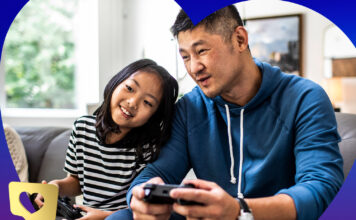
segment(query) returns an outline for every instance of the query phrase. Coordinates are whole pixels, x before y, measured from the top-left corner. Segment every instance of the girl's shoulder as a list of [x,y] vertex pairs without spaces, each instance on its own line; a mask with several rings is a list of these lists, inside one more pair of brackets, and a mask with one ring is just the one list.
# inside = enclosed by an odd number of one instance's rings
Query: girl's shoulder
[[81,125],[82,127],[83,125],[90,126],[95,126],[96,120],[96,116],[94,115],[85,115],[80,117],[74,122],[74,126],[77,127]]

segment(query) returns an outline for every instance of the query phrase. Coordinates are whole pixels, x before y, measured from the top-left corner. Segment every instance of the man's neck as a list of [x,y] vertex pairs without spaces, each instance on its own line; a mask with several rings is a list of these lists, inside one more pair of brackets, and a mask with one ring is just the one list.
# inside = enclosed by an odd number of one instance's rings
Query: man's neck
[[262,75],[259,68],[258,67],[254,62],[252,58],[248,61],[250,65],[246,65],[245,69],[241,71],[240,77],[237,79],[234,87],[220,96],[226,101],[237,105],[242,106],[246,105],[257,93],[261,85],[262,79]]

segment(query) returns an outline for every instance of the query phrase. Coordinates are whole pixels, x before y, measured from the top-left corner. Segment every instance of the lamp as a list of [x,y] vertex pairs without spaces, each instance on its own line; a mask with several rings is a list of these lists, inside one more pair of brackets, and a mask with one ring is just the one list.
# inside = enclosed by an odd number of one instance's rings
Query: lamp
[[323,86],[331,101],[335,111],[340,112],[340,107],[337,106],[337,102],[338,103],[343,101],[343,94],[342,79],[339,77],[333,77],[331,78],[325,79],[323,83]]

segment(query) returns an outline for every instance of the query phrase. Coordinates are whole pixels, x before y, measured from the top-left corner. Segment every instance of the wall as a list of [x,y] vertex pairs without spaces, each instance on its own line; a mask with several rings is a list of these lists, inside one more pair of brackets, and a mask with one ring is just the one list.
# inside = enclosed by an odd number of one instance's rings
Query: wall
[[[320,14],[305,7],[284,1],[270,0],[255,0],[236,4],[243,18],[263,17],[290,14],[303,14],[303,54],[304,76],[305,77],[323,86],[323,81],[331,76],[329,72],[332,64],[325,62],[331,57],[356,57],[356,50],[355,48],[345,34],[330,21]],[[341,107],[341,111],[345,113],[356,113],[356,96],[352,94],[356,94],[356,77],[342,78],[343,101],[336,103]],[[330,35],[332,35],[332,37],[325,38]],[[328,32],[332,32],[327,35],[325,34]]]
[[106,85],[110,78],[115,74],[122,68],[124,64],[123,60],[125,59],[125,50],[123,50],[124,39],[123,18],[124,5],[125,1],[109,0],[99,1],[99,44],[99,102],[102,102],[103,98],[103,92]]

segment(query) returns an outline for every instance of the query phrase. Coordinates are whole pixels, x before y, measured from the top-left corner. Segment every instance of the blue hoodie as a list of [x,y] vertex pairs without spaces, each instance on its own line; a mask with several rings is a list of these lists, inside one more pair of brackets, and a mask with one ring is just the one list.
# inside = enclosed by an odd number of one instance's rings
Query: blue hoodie
[[128,204],[131,199],[132,187],[159,175],[165,183],[179,184],[192,167],[197,178],[215,182],[232,196],[237,197],[238,189],[247,198],[254,198],[270,196],[282,193],[287,194],[292,197],[296,206],[298,219],[317,219],[330,203],[338,191],[343,181],[343,161],[338,148],[339,137],[335,118],[332,106],[324,90],[316,84],[306,79],[293,75],[281,73],[280,69],[255,60],[262,74],[262,82],[258,93],[244,106],[239,106],[226,102],[221,97],[207,98],[198,86],[178,101],[170,141],[163,147],[158,159],[147,167],[133,182],[127,195]]

